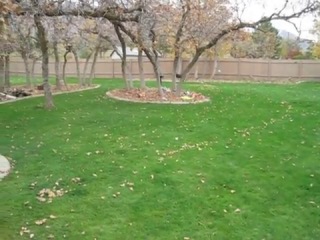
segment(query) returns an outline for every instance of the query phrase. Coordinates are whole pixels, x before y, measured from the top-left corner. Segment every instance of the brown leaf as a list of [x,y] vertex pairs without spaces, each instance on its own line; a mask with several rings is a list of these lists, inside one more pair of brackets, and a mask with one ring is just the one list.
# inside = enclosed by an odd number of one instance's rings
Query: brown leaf
[[42,225],[46,223],[47,219],[45,218],[40,220],[35,221],[35,224],[38,225]]
[[238,208],[233,212],[238,213],[240,213],[242,211]]
[[41,202],[46,202],[46,198],[41,197],[37,197],[37,199]]

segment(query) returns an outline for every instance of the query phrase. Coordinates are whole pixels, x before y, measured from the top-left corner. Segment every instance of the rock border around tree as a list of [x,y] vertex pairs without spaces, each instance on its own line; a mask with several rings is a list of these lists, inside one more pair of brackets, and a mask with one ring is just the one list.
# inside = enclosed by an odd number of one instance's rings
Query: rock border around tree
[[0,155],[0,181],[10,173],[11,167],[10,163],[8,159],[2,155]]
[[[58,95],[72,93],[85,91],[90,90],[96,89],[102,86],[100,84],[87,88],[74,90],[72,91],[67,91],[55,92],[51,93],[54,95]],[[44,95],[42,94],[39,94],[35,95],[24,97],[12,99],[0,102],[0,105],[14,102],[28,99],[33,98],[40,97]]]
[[166,99],[161,100],[160,97],[158,99],[152,100],[145,99],[137,97],[133,97],[131,96],[126,98],[118,95],[120,91],[124,91],[124,89],[114,89],[107,92],[106,91],[106,96],[109,98],[116,100],[129,102],[138,103],[160,104],[172,104],[181,105],[196,104],[207,103],[211,101],[210,98],[201,95],[202,98],[198,100],[191,99],[183,100],[181,98],[173,100],[169,100],[165,98]]

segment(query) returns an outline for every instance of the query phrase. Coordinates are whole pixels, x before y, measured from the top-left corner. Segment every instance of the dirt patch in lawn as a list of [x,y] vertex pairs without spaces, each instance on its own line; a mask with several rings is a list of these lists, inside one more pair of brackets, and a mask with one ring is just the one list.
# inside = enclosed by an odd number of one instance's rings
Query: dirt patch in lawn
[[112,98],[119,100],[135,102],[149,103],[172,104],[190,104],[201,103],[210,101],[210,99],[200,93],[188,91],[184,91],[180,96],[177,96],[175,92],[173,92],[169,89],[163,88],[164,93],[162,97],[160,95],[157,88],[138,89],[117,89],[107,92],[106,95]]

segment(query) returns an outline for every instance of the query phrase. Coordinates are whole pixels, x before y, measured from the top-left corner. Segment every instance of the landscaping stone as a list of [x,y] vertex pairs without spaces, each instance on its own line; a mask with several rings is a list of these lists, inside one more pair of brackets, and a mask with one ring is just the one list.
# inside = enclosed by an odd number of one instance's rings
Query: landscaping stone
[[4,156],[0,155],[0,181],[6,176],[9,174],[10,170],[10,164],[8,160]]

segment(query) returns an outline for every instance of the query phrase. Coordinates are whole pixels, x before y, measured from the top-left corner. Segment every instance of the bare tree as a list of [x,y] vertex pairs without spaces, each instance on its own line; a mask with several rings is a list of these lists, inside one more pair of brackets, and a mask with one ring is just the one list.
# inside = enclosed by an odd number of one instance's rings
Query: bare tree
[[[221,0],[194,1],[188,0],[173,1],[151,0],[112,0],[104,1],[100,0],[94,1],[85,0],[79,1],[27,0],[22,4],[18,4],[20,8],[18,12],[19,15],[25,15],[29,13],[35,14],[37,21],[43,16],[55,17],[58,16],[72,16],[108,20],[115,26],[114,29],[120,39],[116,42],[122,45],[123,65],[123,75],[126,79],[126,66],[125,47],[126,43],[125,35],[129,37],[131,41],[143,51],[150,61],[153,67],[160,95],[163,96],[161,81],[161,71],[158,58],[159,40],[159,36],[166,34],[174,54],[173,89],[180,93],[182,86],[188,75],[197,62],[200,57],[208,50],[215,47],[219,41],[232,33],[245,28],[255,28],[263,23],[275,20],[283,20],[288,21],[319,9],[319,0],[282,0],[283,5],[279,7],[270,14],[255,21],[249,22],[243,21],[241,15],[241,6],[237,0],[233,1]],[[183,54],[187,54],[191,57],[190,61],[179,70],[179,67]],[[180,80],[178,87],[175,79],[178,76]],[[41,28],[38,23],[38,33]],[[45,43],[42,38],[41,44]]]
[[52,34],[53,32],[52,41],[53,49],[55,61],[55,71],[56,85],[57,89],[61,89],[61,80],[60,61],[59,49],[60,39],[60,32],[64,30],[63,22],[59,21],[59,19],[57,18],[55,18],[52,20],[53,24],[53,29]]
[[[49,81],[49,70],[48,66],[49,60],[48,46],[48,42],[45,28],[44,27],[42,21],[41,23],[41,18],[39,14],[35,14],[34,17],[34,22],[37,29],[39,42],[42,55],[42,69],[43,85],[45,97],[45,102],[44,107],[47,109],[52,109],[54,106],[52,96],[52,94]],[[39,1],[37,0],[32,0],[34,8],[39,6]]]
[[10,30],[15,42],[17,46],[15,51],[19,52],[23,60],[25,68],[26,84],[29,88],[32,84],[31,79],[31,73],[32,71],[30,65],[29,59],[33,57],[40,54],[36,54],[36,47],[38,40],[33,31],[35,27],[33,20],[33,16],[29,15],[20,16],[10,15]]
[[245,28],[256,28],[260,24],[264,22],[269,22],[272,20],[288,20],[299,17],[304,14],[314,11],[319,8],[319,1],[307,1],[305,6],[304,4],[301,9],[289,14],[284,13],[284,11],[288,5],[288,1],[285,1],[283,8],[278,11],[273,13],[266,17],[262,17],[262,18],[254,22],[248,23],[250,22],[243,22],[239,18],[237,22],[233,23],[222,29],[221,29],[217,35],[211,38],[209,42],[197,47],[196,49],[196,53],[194,57],[188,66],[183,70],[182,75],[182,80],[184,81],[186,75],[191,69],[195,63],[204,52],[205,51],[216,45],[219,40],[230,33]]
[[140,83],[140,87],[143,89],[147,88],[146,87],[145,79],[144,74],[143,57],[143,51],[139,45],[138,48],[138,61],[139,69]]
[[126,50],[127,46],[124,37],[121,32],[120,28],[120,24],[116,22],[113,23],[116,34],[120,42],[121,46],[121,52],[120,54],[118,53],[121,59],[121,62],[122,76],[126,84],[127,89],[130,89],[132,86],[130,83],[132,82],[127,80],[127,55]]
[[96,46],[94,51],[92,64],[91,67],[90,75],[87,81],[87,85],[90,86],[92,85],[92,81],[94,77],[96,62],[98,57],[99,51],[100,53],[101,46],[102,44],[100,39]]

